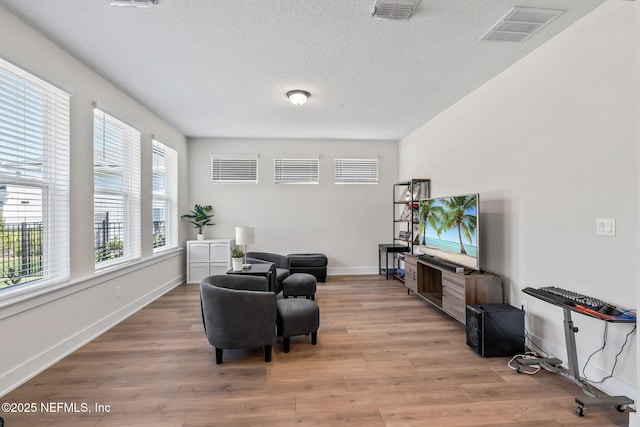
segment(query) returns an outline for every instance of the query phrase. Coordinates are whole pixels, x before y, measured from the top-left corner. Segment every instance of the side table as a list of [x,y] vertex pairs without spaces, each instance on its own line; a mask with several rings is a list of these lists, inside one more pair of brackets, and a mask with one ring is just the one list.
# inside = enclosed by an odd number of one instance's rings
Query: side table
[[[379,275],[383,274],[384,270],[385,277],[388,281],[389,275],[389,254],[392,254],[404,252],[410,252],[410,247],[394,244],[379,244]],[[392,275],[397,270],[395,267],[395,260],[393,263],[394,267],[393,268]],[[382,263],[383,257],[385,261],[384,268]]]

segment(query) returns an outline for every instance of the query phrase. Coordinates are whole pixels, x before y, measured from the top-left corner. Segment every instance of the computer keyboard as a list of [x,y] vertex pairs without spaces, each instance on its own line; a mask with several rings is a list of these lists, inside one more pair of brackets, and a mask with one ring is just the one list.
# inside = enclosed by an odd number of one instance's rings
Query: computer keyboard
[[591,297],[571,291],[560,288],[552,286],[538,288],[540,290],[573,302],[575,304],[579,304],[583,306],[592,310],[598,311],[606,306],[614,306],[599,299]]
[[537,289],[529,287],[523,289],[523,292],[553,304],[561,306],[567,306],[573,309],[600,319],[611,320],[626,322],[635,322],[636,318],[636,310],[625,310],[596,298],[591,297],[553,286],[548,286]]

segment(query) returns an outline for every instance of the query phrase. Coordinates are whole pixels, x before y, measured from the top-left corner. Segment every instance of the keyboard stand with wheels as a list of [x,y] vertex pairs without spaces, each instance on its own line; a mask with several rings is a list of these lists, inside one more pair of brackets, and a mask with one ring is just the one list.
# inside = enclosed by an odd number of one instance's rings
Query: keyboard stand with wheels
[[594,312],[586,311],[559,301],[553,298],[543,294],[532,288],[525,288],[522,292],[562,308],[564,316],[563,324],[568,361],[567,360],[568,369],[562,368],[560,359],[552,358],[540,358],[516,359],[516,371],[520,373],[524,365],[546,365],[552,372],[557,372],[570,379],[581,387],[586,396],[582,397],[576,397],[575,401],[577,405],[576,412],[578,416],[584,416],[587,407],[594,406],[605,406],[612,405],[619,411],[623,412],[627,406],[633,404],[633,400],[625,396],[600,396],[586,380],[580,377],[577,355],[575,334],[579,331],[574,325],[571,316],[572,311],[605,321],[619,323],[635,323],[635,319],[625,319],[614,316],[598,315]]

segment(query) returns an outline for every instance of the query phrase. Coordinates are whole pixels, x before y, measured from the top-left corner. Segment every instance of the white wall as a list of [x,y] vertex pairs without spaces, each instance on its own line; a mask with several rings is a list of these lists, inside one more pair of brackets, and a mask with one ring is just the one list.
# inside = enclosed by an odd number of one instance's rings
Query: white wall
[[[400,179],[417,175],[431,177],[433,194],[437,196],[475,192],[480,192],[482,267],[502,275],[511,304],[528,303],[527,327],[529,335],[547,352],[566,361],[561,309],[522,294],[522,288],[554,285],[597,297],[622,307],[637,307],[637,213],[638,183],[636,177],[638,167],[634,81],[634,62],[635,58],[634,3],[614,0],[607,3],[402,140],[400,144]],[[604,382],[603,389],[635,398],[636,378],[636,338],[634,334],[618,363],[614,379]],[[611,324],[606,350],[592,358],[586,372],[589,378],[599,379],[611,370],[614,359],[632,325]],[[577,344],[581,367],[590,353],[602,346],[605,322],[574,314],[573,319],[579,329]],[[616,218],[617,237],[595,236],[596,218]]]
[[[181,211],[187,210],[187,150],[185,137],[120,90],[80,63],[0,6],[0,56],[71,93],[71,281],[55,291],[35,296],[14,295],[19,288],[0,292],[0,341],[3,349],[0,353],[0,396],[110,327],[184,279],[184,255],[182,249],[161,257],[152,257],[151,178],[151,135],[179,151],[180,171],[179,182]],[[93,129],[93,101],[97,101],[99,107],[142,130],[142,261],[135,266],[114,272],[98,275],[94,273],[93,226],[93,155],[92,151]],[[120,286],[121,297],[116,298],[115,287]]]
[[[640,79],[635,77],[635,103],[636,137],[636,193],[637,197],[636,202],[636,212],[640,212],[640,132],[638,132],[638,123],[640,123]],[[635,21],[633,38],[637,41],[640,40],[640,2],[635,2]],[[635,62],[633,71],[635,76],[640,75],[640,43],[635,42]],[[640,300],[638,297],[640,286],[640,263],[636,262],[636,266],[635,270],[636,274],[636,307],[640,310]],[[629,427],[640,427],[640,418],[636,412],[629,415]],[[640,218],[636,217],[636,249],[640,255]],[[636,388],[640,381],[640,371],[637,367],[638,364],[636,360]],[[636,339],[636,353],[640,345]]]
[[[397,179],[397,141],[314,140],[224,139],[189,139],[190,203],[211,204],[215,208],[214,227],[205,231],[205,236],[219,238],[235,238],[235,226],[250,225],[256,227],[256,243],[248,247],[248,251],[263,251],[283,254],[301,252],[322,252],[328,256],[328,274],[347,274],[378,273],[377,244],[390,242],[392,235],[392,185]],[[259,184],[215,184],[210,181],[210,154],[258,154]],[[279,155],[320,157],[320,184],[275,184],[273,174],[273,158]],[[379,156],[379,184],[334,185],[333,159],[340,156]],[[195,230],[191,230],[191,238],[195,238]]]

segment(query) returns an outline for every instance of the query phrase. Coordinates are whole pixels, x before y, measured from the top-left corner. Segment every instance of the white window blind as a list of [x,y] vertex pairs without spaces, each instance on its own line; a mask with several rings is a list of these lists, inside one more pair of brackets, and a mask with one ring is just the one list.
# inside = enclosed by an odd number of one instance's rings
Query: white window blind
[[0,291],[21,285],[46,286],[69,279],[69,221],[70,115],[69,108],[70,96],[53,86],[0,59]]
[[211,155],[211,181],[217,183],[258,183],[258,156],[254,155]]
[[178,155],[177,151],[153,139],[152,146],[152,152],[153,220],[153,247],[155,252],[178,247]]
[[340,184],[349,184],[378,183],[378,158],[336,158],[334,162],[335,179],[335,183]]
[[302,183],[315,184],[319,183],[319,158],[292,158],[276,157],[274,160],[274,183]]
[[139,258],[140,254],[140,132],[129,125],[96,108],[94,112],[94,222],[96,269],[107,267],[114,264]]

